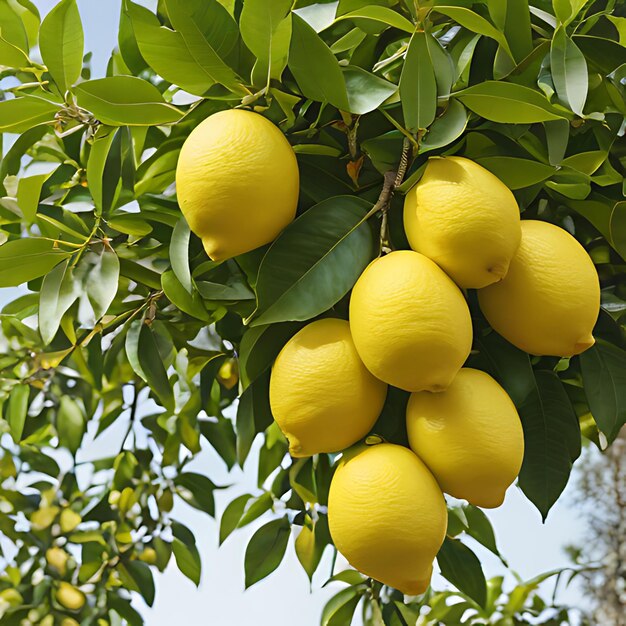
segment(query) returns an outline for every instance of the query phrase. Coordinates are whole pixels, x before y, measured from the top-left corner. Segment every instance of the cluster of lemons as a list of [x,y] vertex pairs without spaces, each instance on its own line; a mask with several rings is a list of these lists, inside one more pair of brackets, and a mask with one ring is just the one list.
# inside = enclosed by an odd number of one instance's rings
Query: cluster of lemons
[[[498,507],[520,470],[524,449],[523,431],[516,408],[504,389],[487,373],[463,366],[471,351],[473,334],[471,316],[463,290],[478,289],[479,306],[492,327],[514,345],[534,355],[573,356],[593,345],[592,331],[599,312],[600,290],[595,267],[583,248],[568,232],[547,222],[521,219],[514,195],[497,177],[473,161],[462,157],[430,158],[423,177],[405,197],[404,224],[411,250],[395,251],[374,260],[359,278],[351,293],[349,321],[327,317],[308,324],[286,343],[273,365],[270,382],[270,402],[273,416],[288,440],[292,457],[344,451],[330,487],[328,514],[331,534],[337,548],[357,570],[413,596],[428,588],[433,561],[446,535],[447,513],[443,492],[481,507]],[[214,114],[193,131],[182,149],[177,175],[177,191],[181,210],[213,259],[228,258],[272,241],[295,216],[299,182],[294,153],[282,133],[266,119],[254,113],[238,110]],[[405,416],[410,448],[387,443],[369,446],[359,443],[369,433],[383,410],[389,384],[411,393]]]

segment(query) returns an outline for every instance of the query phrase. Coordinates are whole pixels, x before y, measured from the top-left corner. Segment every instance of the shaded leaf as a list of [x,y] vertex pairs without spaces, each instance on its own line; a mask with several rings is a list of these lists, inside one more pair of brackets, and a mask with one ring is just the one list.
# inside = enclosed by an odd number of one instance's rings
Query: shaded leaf
[[355,587],[350,587],[341,591],[330,599],[324,607],[321,619],[321,626],[344,626],[351,623],[354,613],[362,595],[362,591]]
[[223,512],[220,524],[219,537],[219,541],[220,545],[224,542],[229,535],[238,527],[238,525],[247,503],[252,496],[249,494],[244,494],[231,501]]
[[519,189],[530,186],[547,179],[555,172],[557,168],[534,160],[503,156],[478,158],[475,161],[494,174],[508,187],[513,190]]
[[23,133],[40,124],[46,122],[53,123],[55,114],[59,110],[59,105],[39,97],[27,95],[23,95],[17,98],[0,102],[0,132]]
[[17,443],[21,440],[27,415],[30,390],[29,384],[17,384],[11,390],[9,395],[8,412],[5,417],[8,423],[13,440]]
[[268,250],[260,266],[257,285],[257,309],[251,322],[251,326],[286,321],[307,320],[330,308],[348,292],[373,256],[374,245],[371,228],[363,220],[371,205],[362,199],[349,196],[338,196],[317,204],[290,224]]
[[481,606],[485,607],[487,596],[487,590],[485,577],[479,560],[472,550],[456,539],[446,538],[438,554],[437,559],[442,575],[456,587],[471,598]]
[[580,116],[583,116],[583,109],[587,98],[588,82],[587,65],[583,54],[566,32],[564,27],[558,27],[553,36],[550,52],[551,74],[557,94],[561,102],[569,106],[571,110]]
[[197,509],[207,513],[211,516],[215,516],[215,505],[213,492],[216,487],[210,479],[203,475],[192,472],[183,472],[175,478],[174,483],[179,487],[178,493],[188,504]]
[[86,425],[85,418],[81,408],[76,401],[69,396],[62,396],[56,418],[56,428],[60,444],[68,449],[75,455],[81,444]]
[[105,315],[112,303],[117,293],[120,268],[119,260],[116,253],[109,247],[104,247],[102,253],[98,256],[95,264],[90,269],[86,286],[86,290],[88,297],[93,309],[96,320],[100,319]]
[[245,556],[245,585],[246,589],[270,574],[279,566],[284,556],[290,533],[290,525],[286,517],[267,523],[255,532],[247,546]]
[[348,107],[349,112],[360,115],[373,111],[377,108],[396,92],[397,88],[394,84],[364,70],[356,66],[350,66],[342,69],[343,77],[344,78],[349,106]]
[[192,282],[189,261],[189,245],[191,232],[185,219],[181,218],[174,227],[170,241],[169,256],[172,269],[177,278],[180,283],[190,295],[192,292]]
[[54,242],[41,238],[31,238],[9,241],[0,246],[0,287],[9,287],[16,286],[44,275],[71,254],[54,247]]

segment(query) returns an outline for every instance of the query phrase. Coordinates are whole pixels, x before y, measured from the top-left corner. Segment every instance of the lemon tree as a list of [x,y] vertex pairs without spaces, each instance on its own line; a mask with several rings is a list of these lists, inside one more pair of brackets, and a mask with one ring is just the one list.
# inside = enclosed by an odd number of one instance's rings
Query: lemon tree
[[[419,623],[534,623],[556,624],[569,618],[565,607],[546,616],[537,578],[509,590],[500,578],[485,580],[480,549],[500,555],[489,520],[479,507],[449,499],[445,510],[438,487],[456,491],[460,471],[423,465],[439,445],[445,453],[464,432],[435,433],[420,462],[408,449],[424,442],[431,387],[445,412],[492,395],[506,408],[506,424],[470,404],[495,436],[486,442],[484,429],[467,440],[485,451],[494,440],[512,447],[503,482],[514,480],[544,520],[561,494],[584,444],[609,447],[626,421],[626,90],[626,7],[623,0],[161,0],[149,4],[122,0],[117,44],[103,77],[92,77],[76,0],[61,0],[43,20],[32,0],[0,0],[0,129],[3,139],[0,184],[0,344],[0,558],[0,621],[8,626],[141,625],[134,595],[153,605],[155,574],[172,562],[197,585],[204,569],[193,532],[171,510],[179,500],[220,520],[220,542],[253,521],[257,526],[242,562],[247,587],[270,575],[292,548],[310,579],[325,553],[342,549],[358,570],[326,573],[344,586],[322,611],[323,626],[349,625],[357,607],[371,626],[410,626]],[[355,460],[367,458],[417,478],[402,492],[403,512],[413,512],[416,497],[439,521],[425,529],[431,552],[391,529],[369,550],[360,523],[349,525],[356,504],[329,524],[329,492],[339,449],[357,441],[372,446],[337,470],[335,510],[343,511],[352,496],[377,520],[396,502],[391,479],[375,482],[380,499],[353,489]],[[257,488],[216,511],[213,478],[189,469],[189,462],[210,447],[230,467],[257,473]],[[306,347],[327,374],[300,387],[288,377],[309,358],[287,348],[311,322],[317,327]],[[298,391],[325,418],[323,434],[308,424],[281,424],[298,405]],[[398,342],[424,347],[426,325],[441,341],[429,360],[417,362]],[[490,506],[500,501],[500,483],[475,492],[472,481],[459,495]],[[337,419],[335,397],[355,414],[341,441],[327,437]],[[424,590],[435,555],[438,569],[457,591]],[[456,391],[452,381],[463,363],[480,381]],[[99,436],[119,436],[115,455],[98,452]],[[541,300],[527,294],[535,279],[553,284]],[[270,387],[271,368],[279,353],[285,369]],[[416,556],[420,572],[406,570],[402,555]],[[316,352],[336,332],[335,352]],[[405,418],[411,390],[412,428],[408,436]],[[464,171],[472,184],[450,188]],[[474,552],[464,541],[469,536],[482,545]],[[452,213],[435,205],[445,196]],[[516,412],[524,432],[522,453]],[[522,236],[513,208],[521,210]]]

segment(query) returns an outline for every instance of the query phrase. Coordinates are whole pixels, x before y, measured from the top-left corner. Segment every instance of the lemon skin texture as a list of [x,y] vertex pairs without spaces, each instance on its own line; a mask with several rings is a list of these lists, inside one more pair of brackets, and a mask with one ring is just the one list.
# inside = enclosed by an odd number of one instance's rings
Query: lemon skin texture
[[594,344],[592,331],[599,314],[600,302],[599,279],[592,261],[582,246],[566,231],[550,223],[533,220],[522,220],[522,242],[505,279],[478,292],[480,306],[487,320],[496,331],[514,345],[530,354],[569,357],[583,352]]
[[182,148],[176,170],[176,186],[179,205],[192,231],[201,238],[207,253],[214,260],[224,260],[252,250],[270,242],[293,220],[296,211],[299,189],[299,173],[295,155],[289,143],[281,131],[262,115],[243,110],[226,110],[210,116],[192,131]]
[[442,390],[448,386],[469,355],[472,341],[472,325],[467,303],[457,286],[433,261],[415,251],[406,250],[393,252],[372,262],[358,279],[350,300],[350,326],[357,351],[368,369],[379,379],[407,391]]
[[443,495],[434,478],[421,460],[410,449],[397,445],[384,443],[364,448],[341,460],[332,479],[329,493],[328,516],[330,532],[336,547],[352,566],[366,575],[409,595],[420,595],[428,588],[432,571],[432,562],[444,540],[447,526],[447,511]]
[[289,441],[289,453],[295,457],[340,451],[367,435],[381,413],[386,397],[387,385],[373,376],[362,363],[354,346],[347,321],[328,318],[310,323],[289,340],[279,354],[272,368],[269,393],[272,415]]
[[506,275],[511,259],[519,246],[521,237],[519,208],[513,194],[495,175],[471,160],[461,157],[430,158],[422,179],[406,194],[404,206],[404,226],[411,247],[435,261],[462,288],[481,288],[500,280]]
[[463,367],[447,390],[438,394],[423,392],[412,394],[407,407],[407,430],[411,448],[422,460],[434,475],[443,491],[456,498],[467,500],[473,505],[486,508],[495,508],[502,504],[507,489],[514,481],[520,472],[524,451],[523,429],[516,408],[504,389],[486,372]]

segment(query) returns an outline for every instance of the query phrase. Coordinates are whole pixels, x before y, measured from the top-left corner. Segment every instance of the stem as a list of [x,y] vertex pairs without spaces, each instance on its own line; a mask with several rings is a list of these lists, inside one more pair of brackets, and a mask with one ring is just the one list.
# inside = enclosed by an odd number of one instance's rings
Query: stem
[[383,189],[376,204],[380,205],[381,217],[380,240],[380,254],[386,254],[392,250],[389,234],[388,221],[388,212],[395,189],[402,183],[408,166],[411,143],[406,136],[403,141],[403,148],[398,168],[396,172],[390,171],[385,174]]

